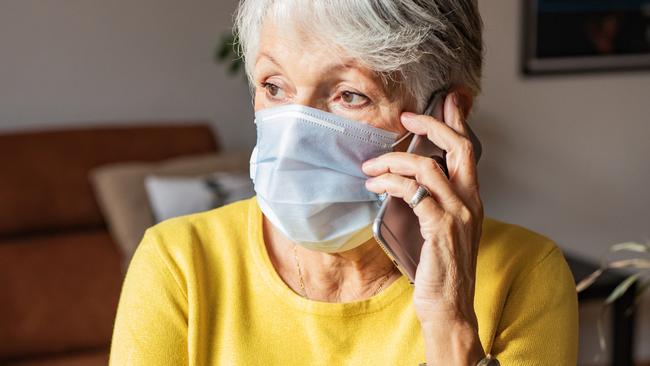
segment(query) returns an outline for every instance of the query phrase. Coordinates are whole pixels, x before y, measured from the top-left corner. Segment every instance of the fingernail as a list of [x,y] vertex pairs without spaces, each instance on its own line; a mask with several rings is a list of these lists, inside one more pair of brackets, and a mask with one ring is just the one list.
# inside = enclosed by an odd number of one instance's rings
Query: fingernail
[[375,181],[375,178],[370,178],[365,181],[365,187],[370,190]]
[[401,118],[402,122],[406,122],[406,123],[414,121],[415,117],[418,116],[414,113],[410,112],[404,112],[401,114]]
[[371,169],[376,162],[376,160],[374,159],[370,159],[362,164],[362,170]]

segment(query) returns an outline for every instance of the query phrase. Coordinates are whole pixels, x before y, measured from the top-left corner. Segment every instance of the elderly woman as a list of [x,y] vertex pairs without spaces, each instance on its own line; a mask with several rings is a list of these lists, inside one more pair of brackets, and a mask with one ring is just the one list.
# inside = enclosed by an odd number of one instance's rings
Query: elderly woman
[[[573,280],[562,254],[553,242],[526,229],[483,217],[475,159],[465,120],[479,91],[482,60],[481,22],[475,0],[242,0],[238,13],[237,29],[253,90],[258,140],[250,165],[257,196],[225,207],[169,220],[148,229],[129,267],[118,308],[110,361],[112,365],[415,365],[575,365],[577,349],[577,304]],[[424,241],[414,286],[398,271],[368,230],[383,194],[412,203]],[[403,152],[412,135],[421,135],[446,151],[448,177],[433,159]],[[448,92],[441,118],[421,114],[432,94]],[[412,202],[419,186],[429,193]]]

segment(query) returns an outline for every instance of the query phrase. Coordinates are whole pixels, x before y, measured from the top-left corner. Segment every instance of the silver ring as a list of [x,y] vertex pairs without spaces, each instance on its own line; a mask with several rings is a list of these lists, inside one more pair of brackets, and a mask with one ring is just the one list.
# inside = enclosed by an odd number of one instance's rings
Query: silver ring
[[428,196],[430,196],[430,192],[429,191],[425,186],[421,185],[419,185],[419,186],[415,193],[410,200],[408,204],[412,209],[416,207],[422,200]]

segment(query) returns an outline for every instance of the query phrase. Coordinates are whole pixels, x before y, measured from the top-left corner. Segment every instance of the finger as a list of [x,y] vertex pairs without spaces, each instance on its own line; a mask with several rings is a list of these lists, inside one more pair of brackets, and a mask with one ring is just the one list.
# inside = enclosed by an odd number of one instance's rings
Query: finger
[[426,135],[429,140],[449,154],[460,154],[467,158],[473,158],[471,150],[464,147],[471,147],[471,141],[466,137],[462,135],[446,124],[430,116],[422,115],[418,115],[408,112],[404,112],[401,116],[402,124],[410,131],[416,134],[422,135]]
[[460,135],[466,138],[469,138],[469,134],[465,122],[465,118],[460,101],[460,95],[456,92],[448,95],[445,100],[444,109],[444,122],[448,125]]
[[458,183],[460,189],[468,195],[478,187],[475,158],[471,141],[467,138],[461,135],[449,126],[439,121],[432,117],[423,115],[417,115],[407,112],[402,114],[402,123],[408,130],[414,133],[427,136],[429,140],[447,152],[446,157],[450,180],[454,184]]
[[425,186],[432,194],[437,201],[446,206],[451,203],[461,201],[457,194],[453,189],[445,174],[436,161],[430,158],[402,152],[392,152],[368,161],[363,164],[362,169],[364,173],[370,176],[377,176],[388,173],[393,173],[403,176],[414,177],[417,182]]
[[[387,173],[377,177],[371,178],[366,181],[366,188],[370,191],[378,194],[385,193],[393,197],[401,198],[408,204],[420,185],[414,180],[395,174]],[[427,218],[437,220],[443,216],[445,212],[431,196],[423,198],[413,209],[414,213],[421,219]]]

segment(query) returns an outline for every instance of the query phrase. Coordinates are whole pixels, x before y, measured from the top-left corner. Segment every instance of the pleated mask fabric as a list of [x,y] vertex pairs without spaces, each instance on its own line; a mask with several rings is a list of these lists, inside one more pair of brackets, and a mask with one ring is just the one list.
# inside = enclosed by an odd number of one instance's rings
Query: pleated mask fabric
[[365,188],[366,175],[360,170],[363,162],[393,150],[398,134],[317,109],[301,105],[292,104],[261,110],[256,113],[257,143],[250,160],[250,171],[260,208],[271,223],[290,239],[300,245],[315,250],[331,253],[346,251],[362,244],[372,237],[371,225],[379,209],[380,201],[378,196]]

